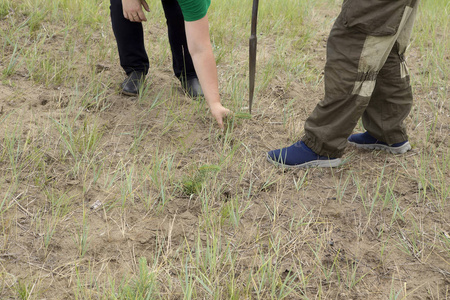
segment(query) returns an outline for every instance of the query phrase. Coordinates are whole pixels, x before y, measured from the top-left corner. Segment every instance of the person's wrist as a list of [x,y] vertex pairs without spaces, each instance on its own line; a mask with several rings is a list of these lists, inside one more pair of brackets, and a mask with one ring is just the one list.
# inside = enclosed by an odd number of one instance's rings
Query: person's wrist
[[215,101],[210,101],[208,104],[211,109],[216,108],[218,108],[222,106],[221,102],[219,101],[221,100],[213,100]]

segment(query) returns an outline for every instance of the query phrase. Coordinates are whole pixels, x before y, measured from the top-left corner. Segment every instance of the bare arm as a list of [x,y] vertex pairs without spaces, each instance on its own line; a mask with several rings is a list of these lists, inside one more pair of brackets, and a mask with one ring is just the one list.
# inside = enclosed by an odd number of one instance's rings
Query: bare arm
[[230,111],[221,104],[218,87],[218,81],[217,70],[209,35],[209,24],[207,16],[199,20],[191,22],[185,22],[186,35],[189,49],[194,65],[198,77],[208,105],[210,107],[211,113],[218,123],[221,129],[224,129],[223,119]]

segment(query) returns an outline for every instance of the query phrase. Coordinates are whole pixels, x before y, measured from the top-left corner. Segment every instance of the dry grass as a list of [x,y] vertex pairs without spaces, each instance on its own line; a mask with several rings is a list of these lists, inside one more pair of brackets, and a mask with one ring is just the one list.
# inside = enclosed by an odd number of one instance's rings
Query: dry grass
[[162,8],[158,1],[151,2],[145,33],[152,68],[142,95],[138,99],[120,96],[116,87],[123,78],[109,21],[108,3],[101,1],[4,1],[0,3],[0,264],[0,299],[392,299],[450,299],[450,171],[449,28],[447,0],[423,0],[408,57],[416,101],[412,112],[406,121],[414,151],[397,157],[381,152],[362,152],[349,147],[345,154],[346,164],[336,169],[283,170],[275,168],[264,160],[266,151],[290,144],[301,136],[304,121],[322,95],[322,73],[327,35],[341,3],[327,0],[262,2],[260,9],[257,87],[253,117],[246,114],[249,21],[251,4],[234,1],[214,0],[210,12],[212,39],[218,66],[223,103],[235,112],[225,132],[218,131],[203,102],[186,98],[173,75]]

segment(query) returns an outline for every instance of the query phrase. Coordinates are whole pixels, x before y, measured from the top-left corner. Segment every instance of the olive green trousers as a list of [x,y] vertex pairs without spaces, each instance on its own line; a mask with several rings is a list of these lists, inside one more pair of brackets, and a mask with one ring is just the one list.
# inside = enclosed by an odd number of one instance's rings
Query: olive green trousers
[[403,142],[408,138],[403,122],[411,110],[413,98],[404,54],[409,43],[419,0],[345,0],[341,12],[331,30],[327,44],[327,58],[324,75],[325,95],[305,122],[305,134],[302,139],[313,151],[320,155],[332,157],[341,157],[347,144],[347,139],[361,118],[365,129],[375,138],[388,144]]

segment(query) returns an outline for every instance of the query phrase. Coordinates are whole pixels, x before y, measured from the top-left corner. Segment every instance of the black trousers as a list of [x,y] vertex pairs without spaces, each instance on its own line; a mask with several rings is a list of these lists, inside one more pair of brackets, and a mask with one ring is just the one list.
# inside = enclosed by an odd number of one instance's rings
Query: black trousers
[[[127,75],[133,71],[141,71],[147,74],[149,67],[149,60],[145,49],[143,28],[142,23],[136,22],[132,22],[124,18],[122,4],[122,0],[110,0],[110,8],[112,28],[117,42],[120,61],[120,63]],[[176,77],[181,78],[189,79],[197,77],[192,60],[188,50],[183,16],[177,0],[161,0],[167,22],[169,43],[172,51],[173,69]]]

